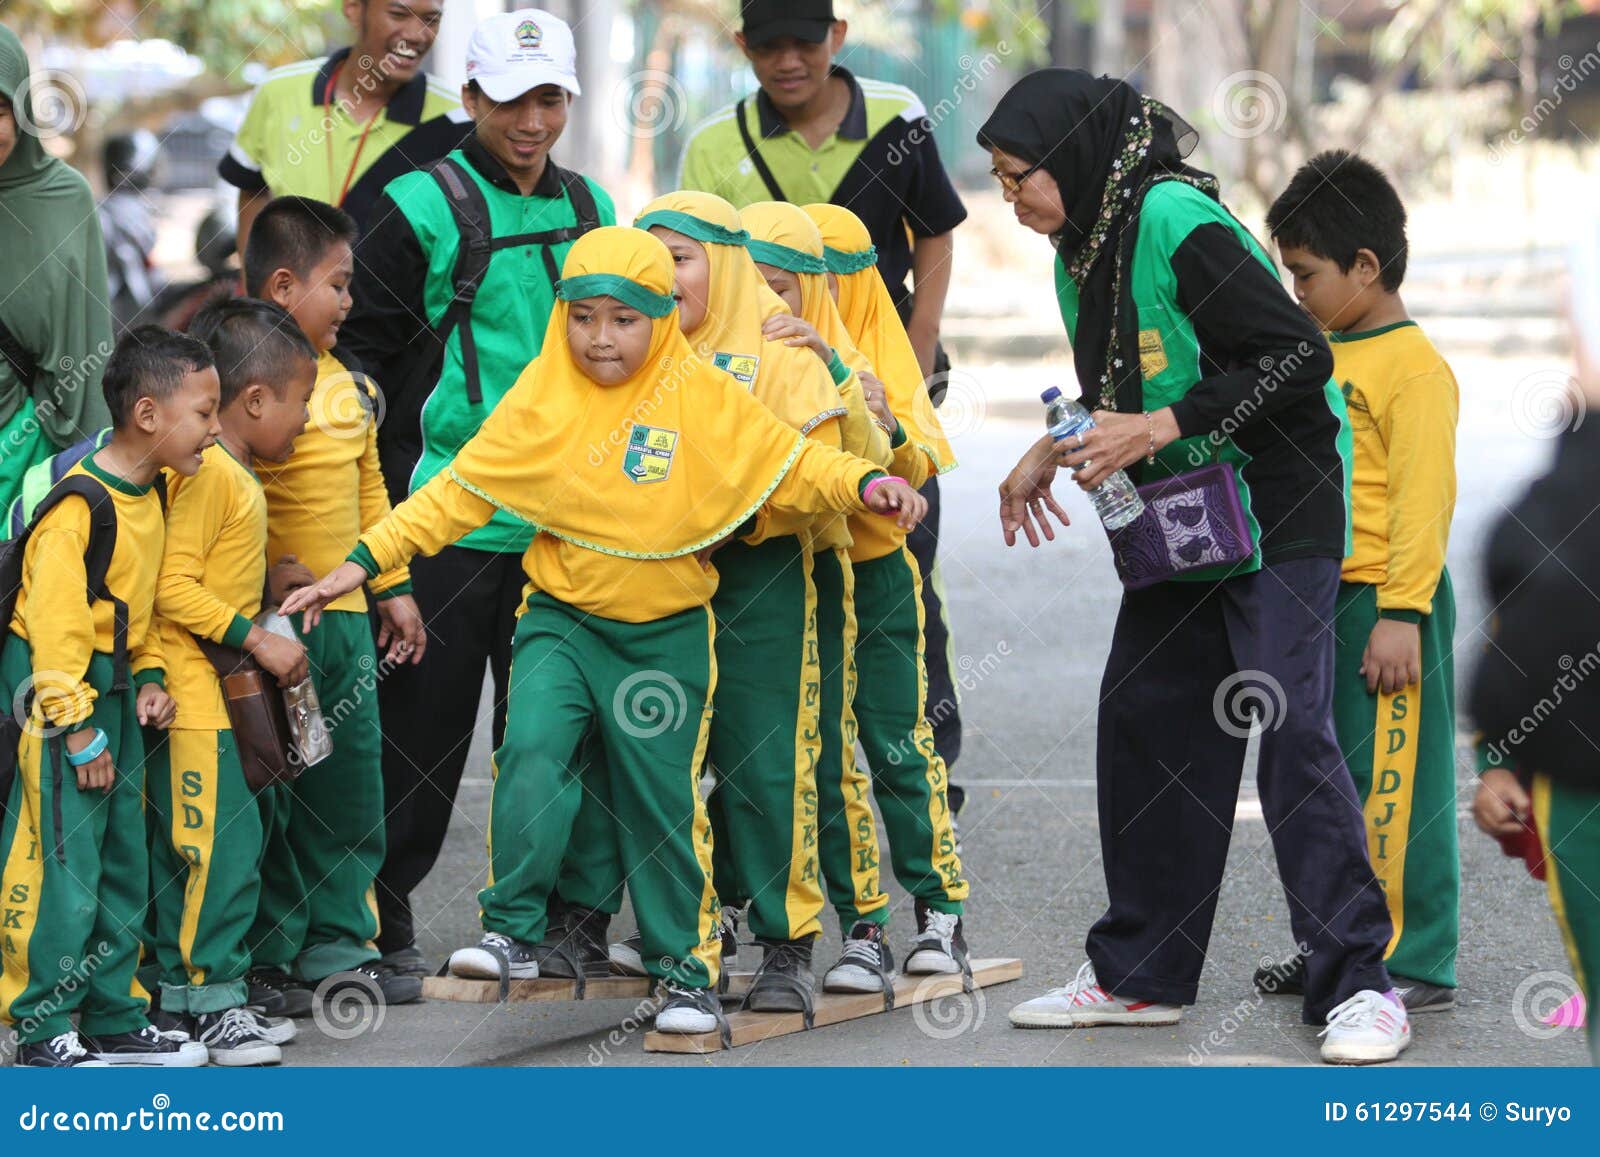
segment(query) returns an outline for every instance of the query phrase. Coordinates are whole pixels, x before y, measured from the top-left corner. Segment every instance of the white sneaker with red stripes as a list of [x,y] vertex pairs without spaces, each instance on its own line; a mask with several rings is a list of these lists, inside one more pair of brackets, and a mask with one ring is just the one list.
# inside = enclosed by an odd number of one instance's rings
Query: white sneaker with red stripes
[[1104,1025],[1157,1026],[1177,1024],[1182,1016],[1182,1006],[1145,1001],[1125,1001],[1104,990],[1097,981],[1092,963],[1085,961],[1072,982],[1012,1008],[1008,1016],[1012,1025],[1021,1028],[1071,1028]]
[[1405,1006],[1374,990],[1361,990],[1327,1014],[1327,1027],[1319,1034],[1323,1039],[1321,1055],[1325,1062],[1335,1064],[1371,1064],[1392,1061],[1411,1043],[1411,1031]]

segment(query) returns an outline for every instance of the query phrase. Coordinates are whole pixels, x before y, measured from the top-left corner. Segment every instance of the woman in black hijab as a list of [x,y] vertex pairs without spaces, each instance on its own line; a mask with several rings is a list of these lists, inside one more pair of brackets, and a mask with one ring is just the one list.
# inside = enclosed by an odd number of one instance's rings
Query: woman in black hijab
[[1196,994],[1224,869],[1248,734],[1260,727],[1259,786],[1299,949],[1307,960],[1302,1016],[1307,1023],[1328,1022],[1323,1058],[1347,1064],[1391,1060],[1410,1042],[1409,1024],[1382,962],[1392,926],[1367,856],[1360,804],[1338,746],[1331,717],[1334,608],[1348,532],[1349,430],[1328,347],[1309,318],[1288,298],[1267,256],[1220,202],[1216,178],[1184,163],[1197,135],[1179,116],[1121,80],[1050,68],[1021,79],[978,133],[1020,223],[1055,243],[1057,292],[1085,405],[1095,412],[1096,427],[1057,446],[1048,434],[1033,445],[1001,486],[1001,522],[1006,541],[1054,539],[1047,517],[1069,522],[1049,489],[1060,465],[1088,490],[1119,468],[1145,483],[1215,464],[1230,466],[1248,537],[1246,557],[1124,593],[1103,680],[1096,741],[1100,831],[1110,906],[1087,937],[1088,960],[1071,983],[1015,1008],[1010,1019],[1022,1027],[1175,1023]]

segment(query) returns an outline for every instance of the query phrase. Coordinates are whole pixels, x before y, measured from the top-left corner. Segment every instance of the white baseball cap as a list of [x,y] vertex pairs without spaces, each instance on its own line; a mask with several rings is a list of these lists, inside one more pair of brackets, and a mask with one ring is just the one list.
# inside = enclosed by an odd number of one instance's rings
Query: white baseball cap
[[540,9],[524,9],[487,18],[475,27],[468,46],[466,74],[492,101],[508,102],[541,85],[556,84],[575,96],[581,95],[576,73],[576,50],[571,28],[561,19]]

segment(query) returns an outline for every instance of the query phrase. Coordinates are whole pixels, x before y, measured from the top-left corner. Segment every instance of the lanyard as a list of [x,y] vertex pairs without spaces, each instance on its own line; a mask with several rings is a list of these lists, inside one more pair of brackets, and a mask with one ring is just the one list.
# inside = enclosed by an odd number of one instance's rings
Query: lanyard
[[[376,114],[366,120],[359,138],[355,151],[337,196],[332,202],[336,206],[342,206],[358,164],[369,132],[380,114]],[[326,85],[324,96],[325,122],[329,127],[325,141],[331,194],[333,175],[333,139],[332,100],[339,71],[337,68]]]

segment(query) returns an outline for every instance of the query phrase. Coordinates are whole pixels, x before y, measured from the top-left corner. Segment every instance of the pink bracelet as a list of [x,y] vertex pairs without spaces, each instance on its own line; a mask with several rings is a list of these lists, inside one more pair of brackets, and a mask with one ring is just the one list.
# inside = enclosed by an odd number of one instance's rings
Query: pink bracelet
[[867,501],[870,497],[873,491],[879,484],[892,481],[901,483],[905,485],[909,485],[906,479],[893,475],[876,478],[868,483],[862,494],[862,498],[863,502]]

